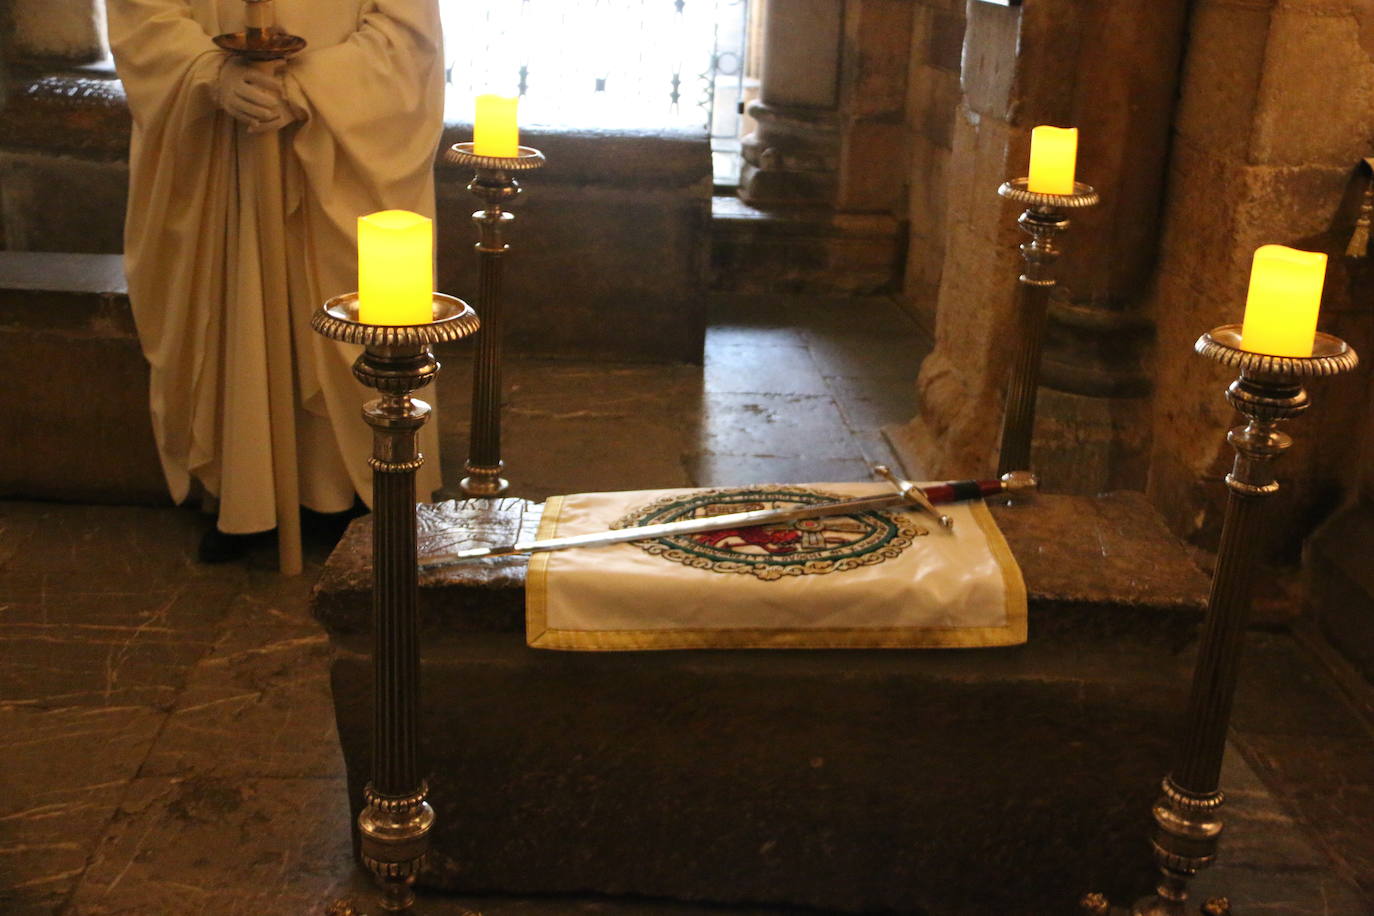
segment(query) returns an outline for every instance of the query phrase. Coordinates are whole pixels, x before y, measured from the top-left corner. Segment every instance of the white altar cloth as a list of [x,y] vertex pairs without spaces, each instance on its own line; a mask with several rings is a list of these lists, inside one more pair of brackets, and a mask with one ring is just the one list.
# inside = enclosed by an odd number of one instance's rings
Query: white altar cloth
[[[895,511],[814,519],[772,526],[536,554],[531,558],[526,584],[527,643],[534,648],[597,651],[705,648],[913,648],[1002,646],[1023,643],[1027,636],[1026,594],[1020,571],[986,506],[978,501],[941,506],[956,522],[951,532],[917,512]],[[887,484],[838,483],[794,486],[771,485],[705,490],[624,491],[551,497],[546,506],[538,536],[547,538],[726,512],[891,492]]]

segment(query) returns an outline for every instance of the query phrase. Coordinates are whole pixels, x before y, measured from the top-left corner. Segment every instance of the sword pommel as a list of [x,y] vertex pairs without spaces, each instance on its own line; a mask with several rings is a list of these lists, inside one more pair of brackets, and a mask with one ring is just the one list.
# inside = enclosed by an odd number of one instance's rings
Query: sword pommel
[[1028,470],[1015,470],[1001,475],[1002,488],[1006,495],[1009,503],[1015,503],[1027,501],[1035,495],[1038,490],[1039,481],[1037,475]]

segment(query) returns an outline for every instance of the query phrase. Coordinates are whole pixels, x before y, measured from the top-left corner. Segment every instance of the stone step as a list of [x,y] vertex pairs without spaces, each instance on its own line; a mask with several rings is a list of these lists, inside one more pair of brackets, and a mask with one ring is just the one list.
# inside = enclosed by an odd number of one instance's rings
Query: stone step
[[716,195],[712,201],[711,240],[711,288],[716,291],[759,294],[802,293],[809,295],[867,295],[890,292],[898,288],[904,234],[900,222],[888,214],[836,213],[826,208],[786,207],[767,210],[753,207],[732,195]]
[[147,401],[148,373],[134,327],[120,255],[73,253],[0,251],[0,360],[11,370],[12,380],[0,418],[0,496],[106,503],[165,504],[168,500],[153,439]]
[[[1059,496],[995,512],[1023,571],[1030,598],[1030,642],[1023,647],[945,651],[734,651],[566,653],[529,650],[523,641],[523,559],[505,559],[429,573],[422,578],[423,656],[422,745],[439,817],[427,885],[460,892],[637,896],[723,903],[953,914],[1066,912],[1084,888],[1105,890],[1125,899],[1149,884],[1145,834],[1150,803],[1166,766],[1190,665],[1186,650],[1205,600],[1206,582],[1138,493],[1091,498]],[[355,812],[367,777],[370,749],[369,518],[358,519],[331,558],[311,600],[334,640],[333,690]],[[421,507],[422,552],[442,542],[504,543],[536,524],[540,507],[517,499],[444,503]]]

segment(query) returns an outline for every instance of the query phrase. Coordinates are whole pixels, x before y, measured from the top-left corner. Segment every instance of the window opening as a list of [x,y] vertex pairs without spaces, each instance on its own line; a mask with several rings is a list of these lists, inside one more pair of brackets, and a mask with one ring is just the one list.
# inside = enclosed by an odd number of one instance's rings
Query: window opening
[[442,0],[450,112],[457,117],[470,117],[471,98],[489,91],[520,95],[522,122],[582,129],[681,126],[704,126],[711,138],[717,183],[738,183],[739,142],[744,122],[740,110],[750,87],[747,62],[750,0]]

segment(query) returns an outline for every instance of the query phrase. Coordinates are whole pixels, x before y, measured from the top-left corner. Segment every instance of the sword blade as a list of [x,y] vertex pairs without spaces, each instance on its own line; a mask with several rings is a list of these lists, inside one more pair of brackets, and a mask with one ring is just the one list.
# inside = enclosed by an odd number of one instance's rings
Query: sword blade
[[539,540],[500,546],[473,548],[441,555],[421,565],[421,569],[435,569],[483,558],[553,551],[572,548],[601,546],[678,535],[710,532],[737,527],[749,527],[830,516],[880,510],[896,506],[916,508],[902,493],[895,493],[817,504],[733,513]]

